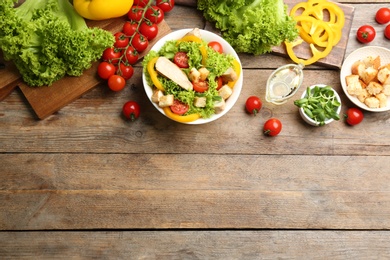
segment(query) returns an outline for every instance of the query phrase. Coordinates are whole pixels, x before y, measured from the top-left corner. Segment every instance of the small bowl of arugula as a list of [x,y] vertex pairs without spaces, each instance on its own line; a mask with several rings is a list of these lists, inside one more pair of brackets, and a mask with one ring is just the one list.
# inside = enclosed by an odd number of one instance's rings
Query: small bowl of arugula
[[341,109],[341,100],[337,92],[331,87],[327,85],[322,84],[318,84],[309,87],[306,89],[299,100],[295,100],[294,103],[299,108],[299,112],[304,121],[313,126],[322,126],[330,123],[335,120],[339,120],[341,116],[339,116]]

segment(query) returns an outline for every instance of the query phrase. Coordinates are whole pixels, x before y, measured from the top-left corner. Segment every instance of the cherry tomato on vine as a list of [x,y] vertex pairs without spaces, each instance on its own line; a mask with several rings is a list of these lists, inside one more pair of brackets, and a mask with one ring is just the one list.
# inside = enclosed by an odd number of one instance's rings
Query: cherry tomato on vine
[[164,18],[164,12],[159,7],[155,6],[150,6],[152,7],[149,7],[145,14],[145,17],[150,21],[157,24],[161,22]]
[[128,62],[128,63],[132,65],[136,63],[137,62],[139,58],[139,54],[135,48],[133,46],[129,45],[125,50],[124,48],[122,55],[124,55],[124,58],[122,58],[123,60]]
[[150,21],[144,21],[140,24],[139,31],[140,33],[146,37],[149,41],[153,39],[157,36],[158,32],[158,28],[157,24],[149,22]]
[[347,123],[352,126],[358,124],[363,120],[364,116],[361,110],[357,108],[349,108],[344,116],[345,116],[346,120]]
[[116,69],[114,65],[111,63],[104,61],[100,63],[99,64],[97,70],[99,77],[106,80],[107,79],[111,76],[115,74]]
[[170,106],[171,111],[176,114],[181,115],[185,114],[189,109],[189,106],[186,104],[176,99],[175,98],[173,105]]
[[114,50],[116,49],[112,47],[105,49],[102,55],[102,59],[105,61],[109,61],[111,63],[116,64],[118,63],[121,56],[121,53]]
[[123,26],[122,31],[126,36],[131,36],[135,34],[137,30],[138,26],[139,25],[135,22],[131,21],[126,21]]
[[134,0],[133,3],[133,5],[136,5],[144,7],[148,4],[149,1],[147,0]]
[[181,68],[189,68],[188,59],[189,61],[189,59],[186,52],[178,52],[174,55],[174,59],[173,60],[176,65]]
[[115,75],[110,76],[108,80],[108,86],[111,90],[116,92],[119,91],[123,90],[123,89],[125,86],[126,82],[124,78],[122,76],[118,75],[115,74]]
[[377,10],[375,18],[376,20],[379,24],[385,24],[389,22],[390,20],[390,9],[386,7],[384,7]]
[[126,64],[122,62],[121,62],[118,67],[117,71],[116,72],[117,75],[121,76],[126,80],[130,79],[133,75],[134,73],[134,69],[130,64]]
[[211,41],[213,42],[209,42],[208,45],[208,46],[212,48],[216,51],[222,54],[223,52],[223,48],[222,46],[219,42],[215,41]]
[[123,105],[122,112],[124,116],[132,121],[134,121],[139,117],[140,113],[140,108],[139,104],[135,101],[128,101]]
[[376,36],[376,32],[374,28],[370,25],[364,25],[360,27],[357,32],[357,39],[362,43],[368,43],[374,40],[375,36]]
[[208,82],[206,81],[202,81],[200,80],[196,82],[192,82],[194,91],[201,93],[202,93],[208,90],[209,86]]
[[264,125],[263,129],[263,133],[266,135],[271,136],[275,136],[279,134],[281,132],[282,128],[282,124],[279,119],[274,118],[270,118],[272,119],[267,120]]
[[142,6],[133,5],[129,11],[127,15],[129,20],[131,20],[137,22],[141,21],[143,17],[143,10],[144,10]]
[[174,0],[156,0],[156,5],[160,8],[165,12],[169,12],[173,9],[175,2],[174,4]]
[[114,34],[115,38],[115,40],[114,47],[118,48],[122,48],[126,47],[129,43],[129,38],[122,32],[118,32]]
[[246,109],[247,112],[251,114],[255,115],[260,111],[262,107],[262,103],[259,97],[255,96],[250,96],[247,100],[245,105]]
[[390,25],[387,25],[385,29],[384,34],[387,39],[390,39]]
[[140,53],[145,50],[146,50],[149,44],[148,39],[146,37],[139,33],[136,33],[133,37],[133,38],[131,42],[132,46]]

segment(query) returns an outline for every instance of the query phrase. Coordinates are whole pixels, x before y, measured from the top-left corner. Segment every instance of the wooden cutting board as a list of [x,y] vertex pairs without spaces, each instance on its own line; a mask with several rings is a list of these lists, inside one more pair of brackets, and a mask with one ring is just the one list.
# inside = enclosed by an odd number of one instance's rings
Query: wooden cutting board
[[[338,44],[334,46],[330,54],[326,57],[318,61],[316,64],[328,67],[335,68],[341,68],[344,58],[352,23],[353,18],[354,14],[354,7],[347,5],[334,2],[344,11],[345,19],[345,24],[342,30],[342,35],[340,40]],[[293,49],[298,58],[307,59],[312,56],[310,49],[307,44],[303,44]],[[282,55],[288,57],[284,44],[273,48],[273,52],[278,55]],[[283,1],[288,5],[290,11],[297,3],[306,1],[288,0]]]
[[[92,89],[103,81],[97,76],[97,67],[99,62],[93,63],[91,68],[85,71],[83,75],[79,77],[72,77],[68,76],[54,83],[49,87],[46,86],[37,88],[33,88],[26,85],[22,80],[15,67],[9,62],[5,62],[6,66],[4,69],[0,69],[0,100],[4,99],[17,85],[19,87],[39,119],[43,119],[54,113]],[[122,30],[122,27],[126,20],[125,17],[101,21],[89,21],[87,22],[90,27],[99,27],[114,33]],[[170,32],[171,30],[165,21],[162,21],[159,25],[159,32],[156,38],[151,41],[147,50],[146,50],[140,54],[140,59],[148,52],[155,42]]]

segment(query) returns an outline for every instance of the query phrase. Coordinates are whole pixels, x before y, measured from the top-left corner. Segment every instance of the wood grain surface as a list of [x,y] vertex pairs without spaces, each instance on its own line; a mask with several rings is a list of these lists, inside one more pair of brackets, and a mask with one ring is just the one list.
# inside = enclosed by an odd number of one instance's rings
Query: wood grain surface
[[[0,103],[0,259],[341,259],[387,259],[390,254],[390,155],[389,112],[377,113],[364,112],[365,118],[361,124],[351,127],[340,121],[321,127],[312,127],[303,122],[292,100],[281,106],[273,105],[264,101],[262,111],[255,117],[245,114],[244,105],[248,96],[257,95],[264,100],[266,79],[276,68],[290,62],[287,58],[270,54],[259,56],[239,54],[243,66],[244,86],[236,105],[223,117],[209,124],[195,126],[176,123],[161,115],[148,100],[141,83],[141,65],[136,65],[134,76],[121,93],[110,92],[104,84],[100,84],[80,98],[44,119],[38,120],[23,93],[18,88]],[[295,96],[299,97],[305,87],[318,83],[328,84],[334,87],[342,99],[342,113],[352,106],[341,89],[338,69],[315,65],[304,69],[304,84]],[[380,7],[388,6],[387,2],[368,3],[347,1],[356,9],[345,55],[364,45],[357,42],[354,36],[358,27],[367,22]],[[206,23],[201,14],[191,6],[178,5],[165,18],[171,30],[196,27],[204,28]],[[121,117],[121,106],[129,100],[136,100],[141,106],[141,117],[133,123]],[[282,132],[275,139],[262,135],[262,125],[269,117],[278,117],[283,123]],[[382,37],[384,26],[373,24],[377,31],[377,38],[369,45],[388,46],[389,41]]]

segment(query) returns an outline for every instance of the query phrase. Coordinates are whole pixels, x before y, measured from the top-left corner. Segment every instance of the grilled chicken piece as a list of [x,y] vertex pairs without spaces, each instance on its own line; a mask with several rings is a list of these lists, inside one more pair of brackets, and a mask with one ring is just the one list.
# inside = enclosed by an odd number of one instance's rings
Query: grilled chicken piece
[[192,84],[189,80],[186,74],[176,65],[168,59],[165,57],[159,57],[156,63],[156,69],[159,73],[168,78],[177,84],[184,89],[189,91],[193,89],[193,85]]

